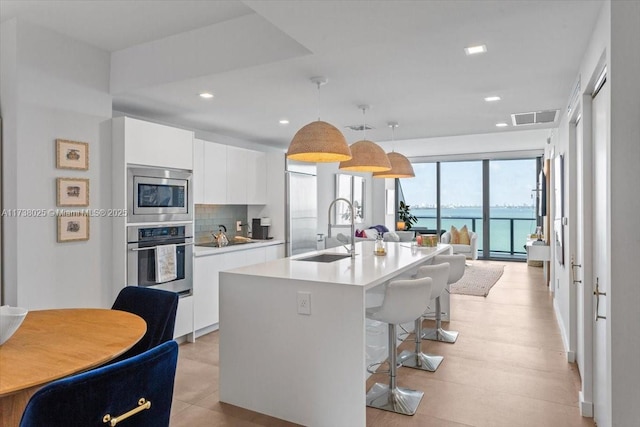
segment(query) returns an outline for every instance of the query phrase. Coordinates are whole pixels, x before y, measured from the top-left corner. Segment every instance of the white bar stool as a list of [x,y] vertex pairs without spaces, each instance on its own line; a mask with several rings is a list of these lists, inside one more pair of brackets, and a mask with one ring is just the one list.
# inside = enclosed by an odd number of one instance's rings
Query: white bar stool
[[[422,320],[423,312],[415,320],[415,349],[413,352],[404,350],[399,356],[399,360],[402,366],[431,372],[435,372],[445,357],[434,355],[423,353],[421,347],[422,339],[423,335],[422,330]],[[418,279],[426,277],[432,279],[432,286],[431,293],[423,303],[425,306],[429,304],[432,298],[439,295],[446,287],[449,274],[449,265],[445,263],[434,266],[434,265],[423,266],[418,269],[416,276]]]
[[389,384],[375,383],[366,395],[366,402],[367,406],[406,415],[414,415],[423,396],[424,392],[405,388],[397,387],[396,382],[397,359],[396,350],[396,325],[408,322],[421,316],[425,308],[425,301],[429,301],[431,293],[432,281],[429,277],[411,280],[393,280],[386,287],[384,299],[381,306],[367,309],[368,318],[388,323],[389,367],[389,374],[390,380]]
[[[442,328],[442,322],[441,320],[442,314],[439,295],[436,297],[435,312],[436,328],[431,328],[424,331],[423,338],[424,339],[448,343],[455,343],[459,334],[457,331],[447,331]],[[462,254],[456,255],[438,255],[434,257],[432,265],[436,265],[445,263],[449,263],[449,276],[447,282],[449,285],[458,281],[463,277],[465,270],[466,257]]]

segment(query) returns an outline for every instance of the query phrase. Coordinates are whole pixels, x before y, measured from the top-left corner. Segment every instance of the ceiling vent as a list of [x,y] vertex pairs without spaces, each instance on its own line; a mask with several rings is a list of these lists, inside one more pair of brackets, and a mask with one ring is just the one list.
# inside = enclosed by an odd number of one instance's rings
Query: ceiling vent
[[513,127],[514,126],[528,125],[535,124],[551,123],[555,122],[557,116],[558,110],[547,110],[543,111],[511,114]]
[[374,128],[368,125],[365,125],[362,124],[358,125],[353,125],[347,126],[345,127],[354,131],[359,131],[370,130],[374,129]]

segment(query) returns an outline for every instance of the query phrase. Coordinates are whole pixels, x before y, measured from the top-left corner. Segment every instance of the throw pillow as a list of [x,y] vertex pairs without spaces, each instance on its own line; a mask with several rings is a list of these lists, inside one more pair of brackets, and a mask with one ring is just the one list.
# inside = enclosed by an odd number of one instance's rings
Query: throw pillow
[[387,232],[389,232],[389,230],[386,226],[382,225],[376,225],[369,228],[373,228],[377,230],[379,234],[383,234]]
[[371,229],[364,230],[364,236],[362,237],[365,237],[369,239],[376,239],[378,235],[378,231],[375,229],[371,228]]
[[451,226],[450,235],[451,233],[451,238],[450,243],[453,244],[460,244],[460,234],[456,227],[455,226]]
[[398,234],[392,231],[391,231],[384,233],[383,238],[384,241],[393,242],[399,242],[400,240],[400,238]]
[[459,234],[459,244],[470,245],[470,236],[466,225],[465,225],[460,229]]

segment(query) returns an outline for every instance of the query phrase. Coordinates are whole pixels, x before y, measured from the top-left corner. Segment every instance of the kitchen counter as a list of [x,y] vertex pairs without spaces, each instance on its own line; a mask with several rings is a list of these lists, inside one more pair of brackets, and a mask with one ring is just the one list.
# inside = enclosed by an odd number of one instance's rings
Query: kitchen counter
[[229,273],[240,274],[251,276],[270,277],[285,280],[295,280],[356,286],[363,287],[369,289],[387,281],[396,276],[415,270],[417,265],[422,264],[436,254],[449,251],[450,245],[440,244],[434,248],[426,247],[417,248],[414,254],[411,250],[410,242],[387,242],[387,256],[376,256],[373,252],[374,241],[362,241],[356,243],[356,255],[354,259],[347,257],[331,262],[300,261],[302,259],[319,254],[339,254],[346,255],[346,249],[341,246],[320,251],[310,252],[287,258],[283,258],[272,262],[240,268],[229,271]]
[[[436,248],[418,248],[412,251],[409,243],[387,243],[387,256],[373,255],[374,242],[360,242],[356,244],[356,256],[327,263],[299,260],[317,254],[344,254],[346,249],[339,247],[220,272],[220,364],[219,391],[220,401],[303,425],[364,427],[366,423],[366,342],[365,303],[367,291],[396,277],[411,275],[419,266],[430,263],[435,254],[451,254],[451,246],[441,244]],[[299,307],[301,297],[309,303],[307,307]],[[307,308],[310,314],[303,314]]]
[[271,240],[266,240],[252,241],[248,243],[234,244],[222,247],[217,247],[201,246],[198,243],[194,244],[194,250],[193,252],[195,257],[206,256],[230,252],[239,251],[257,248],[277,245],[284,244],[284,240],[269,239]]

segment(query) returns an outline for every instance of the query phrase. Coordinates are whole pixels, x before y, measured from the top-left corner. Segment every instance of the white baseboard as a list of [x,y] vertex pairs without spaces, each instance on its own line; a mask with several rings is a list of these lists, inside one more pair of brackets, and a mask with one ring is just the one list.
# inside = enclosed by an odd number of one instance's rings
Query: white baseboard
[[573,351],[567,351],[566,356],[567,354],[567,361],[570,363],[575,363],[576,361],[576,353]]
[[584,400],[583,393],[581,390],[579,393],[579,405],[580,413],[583,417],[592,418],[593,418],[593,403],[591,402],[587,402]]
[[[564,348],[568,358],[569,358],[568,354],[571,352],[570,349],[566,331],[564,326],[559,308],[557,304],[557,300],[554,297],[553,304],[554,310],[557,324],[560,330],[562,340]],[[574,361],[575,359],[575,353],[574,355]]]

